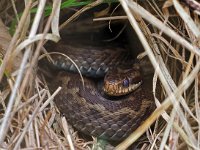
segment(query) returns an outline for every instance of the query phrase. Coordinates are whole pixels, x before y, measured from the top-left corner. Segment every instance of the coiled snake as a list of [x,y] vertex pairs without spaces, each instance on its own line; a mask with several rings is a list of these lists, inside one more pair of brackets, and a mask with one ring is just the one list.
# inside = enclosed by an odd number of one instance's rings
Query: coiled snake
[[[61,72],[55,79],[52,85],[56,88],[62,85],[62,90],[55,98],[55,102],[60,111],[65,115],[67,119],[75,128],[84,133],[105,139],[116,141],[121,140],[128,136],[132,132],[150,115],[154,108],[154,103],[150,89],[149,91],[145,90],[141,84],[141,77],[140,70],[137,63],[133,64],[133,60],[128,52],[122,49],[98,49],[90,47],[91,48],[83,49],[75,48],[64,45],[57,45],[55,50],[62,51],[74,61],[78,66],[83,75],[85,75],[84,80],[84,86],[79,74],[77,73]],[[75,72],[77,71],[76,67],[66,58],[60,55],[54,55],[54,66],[60,69]],[[108,85],[108,90],[111,90],[111,94],[118,95],[117,93],[122,93],[126,92],[128,94],[117,96],[108,96],[100,87],[102,84],[101,79],[106,74],[110,74],[111,71],[111,76],[117,75],[115,79],[110,79],[110,76],[106,75],[107,80],[104,84]],[[118,84],[115,84],[119,78],[123,81]],[[120,75],[119,72],[123,72]],[[134,77],[129,77],[130,75]],[[123,71],[120,69],[123,68]]]

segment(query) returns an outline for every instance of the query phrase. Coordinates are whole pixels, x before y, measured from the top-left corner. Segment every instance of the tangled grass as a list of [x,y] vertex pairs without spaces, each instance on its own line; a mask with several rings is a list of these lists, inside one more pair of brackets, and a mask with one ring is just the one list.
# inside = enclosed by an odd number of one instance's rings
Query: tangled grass
[[[54,93],[50,93],[43,80],[36,71],[37,63],[41,55],[46,53],[43,47],[44,43],[49,40],[56,42],[60,39],[59,30],[65,27],[82,13],[104,2],[102,0],[98,0],[85,5],[61,25],[59,25],[59,19],[61,0],[55,0],[52,4],[46,0],[38,1],[34,1],[28,0],[20,17],[18,16],[17,5],[14,0],[10,4],[5,1],[1,1],[0,6],[2,11],[0,15],[3,20],[0,25],[1,34],[0,47],[3,58],[0,68],[1,93],[0,148],[5,149],[92,149],[97,142],[95,137],[93,141],[87,141],[79,137],[76,131],[71,131],[72,129],[65,119],[58,115],[58,111],[53,103],[53,99],[61,88],[59,87]],[[120,3],[126,14],[125,16],[116,16],[93,19],[100,20],[128,19],[132,27],[135,31],[145,50],[144,55],[147,55],[155,71],[153,79],[153,90],[155,101],[157,107],[153,114],[135,131],[125,140],[115,147],[116,150],[122,150],[126,149],[140,137],[145,132],[148,139],[140,148],[145,149],[200,149],[200,135],[199,124],[200,116],[198,86],[199,85],[198,74],[200,67],[199,35],[200,35],[199,27],[200,23],[198,13],[189,9],[187,5],[176,0],[159,1],[155,0],[142,2],[138,1],[138,3],[130,0],[119,0]],[[163,94],[162,98],[158,98],[155,93],[158,80],[161,85]],[[11,37],[6,29],[13,29],[12,22],[16,17],[16,29]],[[48,16],[43,17],[44,10],[50,6],[46,15]],[[75,0],[68,0],[66,3],[72,4]],[[152,130],[148,128],[154,123]],[[40,28],[42,23],[44,23],[44,27]],[[32,13],[34,8],[35,13]]]

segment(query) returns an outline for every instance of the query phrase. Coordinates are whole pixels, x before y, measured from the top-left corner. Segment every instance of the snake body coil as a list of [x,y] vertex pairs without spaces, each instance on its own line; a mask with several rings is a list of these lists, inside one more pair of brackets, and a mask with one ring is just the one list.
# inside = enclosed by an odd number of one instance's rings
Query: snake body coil
[[[128,136],[132,132],[150,115],[154,108],[154,104],[153,100],[152,93],[144,89],[142,85],[133,92],[123,96],[116,97],[112,97],[108,96],[100,89],[101,83],[96,82],[100,80],[96,78],[103,75],[111,68],[119,64],[124,64],[125,61],[128,64],[132,64],[131,58],[129,62],[125,55],[122,55],[125,51],[118,50],[112,51],[105,57],[107,62],[100,60],[100,58],[104,57],[106,50],[101,51],[102,54],[96,58],[96,52],[93,51],[87,54],[95,53],[94,55],[89,55],[96,61],[90,62],[94,65],[89,66],[87,61],[82,58],[83,56],[86,59],[90,59],[89,56],[86,57],[83,55],[87,53],[83,50],[82,51],[73,49],[73,50],[68,47],[62,47],[58,46],[56,50],[61,48],[65,50],[65,54],[74,58],[75,61],[78,65],[81,70],[87,77],[84,77],[84,86],[79,74],[76,73],[62,72],[57,76],[53,84],[54,89],[59,86],[62,86],[62,91],[55,97],[55,102],[60,111],[64,114],[69,122],[77,129],[82,132],[86,134],[91,135],[105,139],[116,141],[121,140]],[[61,69],[75,71],[74,66],[70,63],[65,58],[56,56],[54,65],[58,68],[63,68]],[[94,76],[95,78],[91,79],[90,75]],[[98,62],[100,62],[101,66],[98,66]],[[124,61],[120,62],[123,57]],[[79,62],[81,59],[84,63]],[[97,54],[100,53],[100,51],[97,51]],[[108,59],[113,58],[110,60]]]

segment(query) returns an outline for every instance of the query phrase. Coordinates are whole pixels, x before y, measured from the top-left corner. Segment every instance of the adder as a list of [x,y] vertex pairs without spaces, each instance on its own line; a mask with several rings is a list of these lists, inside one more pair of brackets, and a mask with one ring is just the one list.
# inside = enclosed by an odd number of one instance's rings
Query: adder
[[[142,83],[142,76],[140,67],[138,62],[134,60],[131,56],[125,49],[117,48],[99,48],[93,47],[81,48],[58,44],[53,50],[63,52],[67,57],[60,55],[52,55],[54,61],[52,65],[59,70],[63,70],[52,80],[54,80],[51,84],[54,89],[61,85],[62,89],[61,92],[56,96],[54,100],[61,113],[65,115],[67,120],[78,130],[86,134],[113,141],[117,141],[122,140],[132,132],[151,114],[155,107],[151,90],[144,87]],[[84,77],[82,82],[80,75],[77,72],[76,64]],[[70,61],[69,58],[73,60],[75,64]]]

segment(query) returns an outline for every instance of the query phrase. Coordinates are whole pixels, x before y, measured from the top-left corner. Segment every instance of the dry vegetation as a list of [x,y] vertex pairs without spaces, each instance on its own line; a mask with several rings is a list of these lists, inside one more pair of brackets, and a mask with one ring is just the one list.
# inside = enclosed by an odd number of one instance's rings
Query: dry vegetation
[[[46,0],[36,1],[28,0],[21,16],[17,21],[15,32],[11,37],[6,29],[11,29],[11,23],[18,15],[15,1],[10,2],[2,0],[0,3],[0,15],[2,19],[0,23],[0,42],[1,54],[4,56],[0,67],[1,95],[0,145],[1,149],[87,149],[92,149],[97,142],[95,138],[93,141],[86,141],[80,138],[74,130],[70,135],[71,129],[65,119],[60,117],[53,101],[54,96],[60,91],[59,87],[54,93],[50,93],[47,89],[46,85],[36,72],[37,62],[41,55],[45,53],[43,46],[47,39],[57,42],[60,38],[59,33],[59,29],[66,26],[76,18],[80,14],[91,8],[102,3],[102,0],[98,0],[89,5],[85,6],[68,19],[65,23],[59,26],[60,0],[54,0],[52,4]],[[145,54],[149,57],[150,61],[155,69],[155,73],[153,79],[153,92],[157,87],[157,81],[160,81],[163,95],[162,99],[154,97],[157,108],[151,116],[135,131],[124,141],[115,147],[118,150],[124,150],[137,140],[142,134],[149,130],[146,134],[149,141],[139,145],[144,149],[200,149],[200,132],[199,128],[200,120],[198,89],[198,74],[200,67],[199,55],[200,56],[199,46],[200,28],[199,29],[200,21],[197,12],[189,9],[185,3],[181,3],[176,0],[168,0],[166,1],[152,0],[144,2],[139,5],[134,1],[128,0],[119,0],[127,16],[119,16],[100,19],[128,19],[136,32],[145,50]],[[43,18],[44,9],[48,2],[53,7],[50,16]],[[36,13],[29,14],[32,8],[37,8]],[[45,23],[43,29],[39,25],[43,23],[45,18]],[[149,125],[154,124],[154,128],[149,129]],[[48,29],[52,30],[51,34]]]

